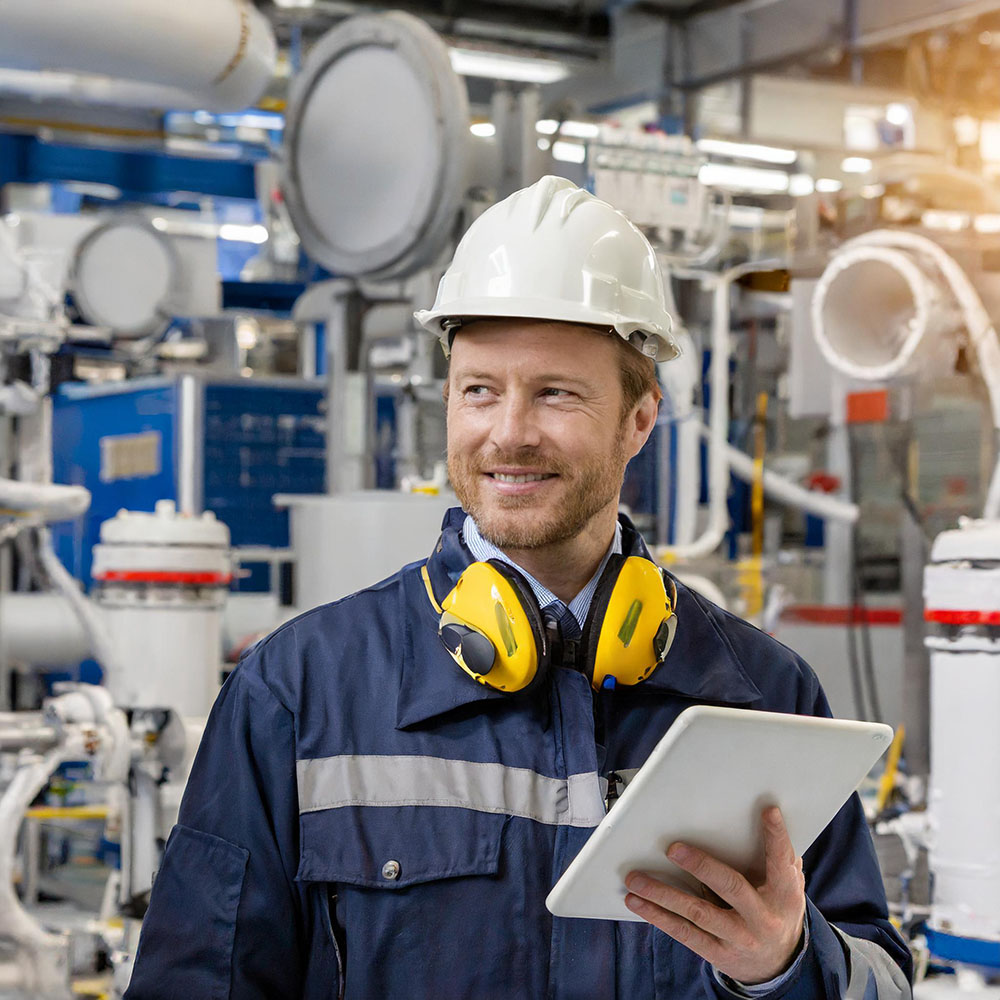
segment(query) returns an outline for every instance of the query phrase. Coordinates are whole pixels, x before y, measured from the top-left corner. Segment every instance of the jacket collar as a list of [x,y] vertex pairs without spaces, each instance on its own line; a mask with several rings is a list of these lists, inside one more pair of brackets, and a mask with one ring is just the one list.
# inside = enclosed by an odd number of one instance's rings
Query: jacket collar
[[[674,642],[663,665],[643,683],[643,689],[705,702],[745,705],[761,700],[761,693],[742,668],[728,640],[717,622],[714,607],[677,580],[677,628]],[[437,615],[427,594],[418,565],[403,571],[406,607],[404,660],[397,702],[397,728],[406,728],[468,704],[515,698],[474,682],[457,667],[437,636]],[[438,603],[452,589],[462,572],[474,560],[461,535],[465,514],[460,508],[451,508],[444,517],[442,533],[425,565]],[[623,554],[651,557],[642,539],[627,517],[620,514]]]

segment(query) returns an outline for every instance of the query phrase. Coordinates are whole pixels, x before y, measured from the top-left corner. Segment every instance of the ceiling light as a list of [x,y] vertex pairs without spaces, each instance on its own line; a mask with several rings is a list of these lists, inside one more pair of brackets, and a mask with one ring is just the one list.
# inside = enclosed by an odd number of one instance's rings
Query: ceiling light
[[815,188],[818,192],[825,193],[834,193],[839,192],[842,188],[842,182],[838,180],[830,178],[818,178],[815,183]]
[[798,157],[796,150],[761,145],[713,139],[699,139],[696,144],[697,148],[704,153],[720,155],[735,158],[751,159],[769,163],[782,164],[790,164],[795,162]]
[[975,217],[974,222],[974,227],[977,232],[985,234],[993,234],[1000,233],[1000,215],[994,214],[983,214]]
[[268,230],[264,225],[258,224],[245,225],[241,224],[226,223],[219,226],[219,239],[230,241],[248,242],[260,245],[268,240]]
[[539,138],[537,141],[537,146],[539,150],[546,151],[550,149],[551,145],[551,141],[546,138]]
[[555,60],[479,50],[456,48],[450,48],[449,52],[452,68],[460,75],[542,84],[552,83],[569,76],[569,68],[563,63]]
[[942,210],[926,210],[921,217],[921,224],[927,229],[944,230],[952,232],[959,232],[967,228],[971,221],[968,213]]
[[560,141],[558,141],[552,144],[552,155],[554,159],[566,162],[579,163],[583,163],[586,158],[586,149],[582,144]]
[[856,157],[852,156],[844,159],[841,164],[841,170],[845,173],[852,173],[861,174],[869,172],[872,168],[873,164],[870,159],[863,157]]
[[495,136],[497,130],[492,122],[478,122],[470,125],[470,131],[474,136],[487,138]]
[[699,169],[698,180],[705,185],[748,191],[756,191],[770,193],[780,193],[789,191],[789,175],[782,171],[713,163],[705,163]]

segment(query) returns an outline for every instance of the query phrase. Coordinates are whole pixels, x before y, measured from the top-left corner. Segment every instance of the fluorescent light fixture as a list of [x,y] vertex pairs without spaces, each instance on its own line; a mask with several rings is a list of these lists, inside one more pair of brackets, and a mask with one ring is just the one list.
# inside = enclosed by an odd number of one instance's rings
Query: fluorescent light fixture
[[250,242],[256,244],[262,244],[268,240],[268,230],[264,225],[258,224],[246,225],[242,224],[225,223],[219,226],[219,238],[228,241]]
[[707,186],[723,187],[738,190],[776,193],[787,192],[789,188],[789,175],[783,171],[713,163],[706,163],[699,168],[698,178],[701,183]]
[[973,224],[976,231],[983,234],[995,234],[1000,233],[1000,215],[994,214],[982,214],[975,217]]
[[797,197],[811,195],[815,189],[814,179],[809,174],[795,174],[791,176],[789,184],[789,194]]
[[815,183],[815,190],[822,193],[835,193],[840,191],[843,187],[842,182],[836,179],[828,178],[818,178]]
[[449,52],[452,68],[461,75],[539,84],[552,83],[569,76],[569,68],[563,63],[555,60],[464,48],[450,48]]
[[487,138],[495,136],[496,132],[495,124],[488,122],[478,122],[470,125],[470,132],[477,137],[483,137]]
[[582,144],[560,141],[555,141],[552,146],[552,152],[553,158],[564,162],[579,163],[583,163],[586,158],[586,149]]
[[852,173],[861,174],[869,172],[872,168],[873,164],[869,158],[852,156],[844,159],[841,164],[841,170],[846,173]]
[[732,205],[728,211],[727,220],[733,227],[749,229],[757,229],[761,227],[764,221],[765,211],[761,206]]
[[714,139],[699,139],[696,144],[697,148],[704,153],[739,158],[755,160],[763,162],[786,165],[794,163],[799,156],[795,150],[776,147]]
[[902,126],[907,124],[911,119],[911,112],[908,105],[900,102],[888,103],[885,113],[886,121],[895,126]]
[[967,213],[942,210],[927,210],[922,214],[921,223],[925,228],[955,232],[959,232],[967,228],[971,222],[970,217]]

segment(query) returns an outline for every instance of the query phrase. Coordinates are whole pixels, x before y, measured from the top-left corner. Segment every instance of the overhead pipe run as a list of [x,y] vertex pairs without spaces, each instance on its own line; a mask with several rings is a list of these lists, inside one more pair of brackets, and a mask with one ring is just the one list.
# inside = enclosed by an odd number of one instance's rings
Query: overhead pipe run
[[[93,80],[113,81],[104,85],[111,104],[124,102],[128,86],[143,85],[135,89],[132,106],[166,107],[179,110],[240,111],[257,102],[274,76],[278,46],[270,22],[251,2],[240,0],[62,0],[57,11],[34,0],[5,0],[3,7],[3,30],[0,34],[0,68],[38,73],[40,93],[52,88],[51,71],[83,75],[77,93],[99,100],[103,88]],[[17,75],[18,92],[25,93],[24,75]]]

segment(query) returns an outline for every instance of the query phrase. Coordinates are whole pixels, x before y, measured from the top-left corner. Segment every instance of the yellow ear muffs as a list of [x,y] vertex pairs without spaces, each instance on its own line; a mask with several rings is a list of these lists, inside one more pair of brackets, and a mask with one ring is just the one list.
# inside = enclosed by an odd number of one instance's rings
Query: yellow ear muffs
[[672,643],[676,628],[676,589],[671,579],[653,562],[643,557],[612,555],[598,583],[582,636],[584,661],[594,688],[634,685],[644,680],[663,662]]
[[527,581],[513,568],[498,560],[470,563],[439,607],[434,599],[426,569],[422,572],[428,593],[440,614],[438,633],[443,643],[457,664],[471,677],[480,683],[504,692],[524,691],[540,681],[548,665],[548,649],[541,615]]

